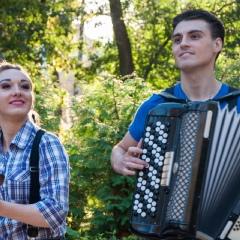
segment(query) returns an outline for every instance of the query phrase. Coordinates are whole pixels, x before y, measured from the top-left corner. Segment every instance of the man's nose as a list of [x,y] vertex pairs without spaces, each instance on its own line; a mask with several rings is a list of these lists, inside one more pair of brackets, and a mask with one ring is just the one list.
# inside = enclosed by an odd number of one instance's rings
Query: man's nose
[[190,44],[190,42],[188,38],[187,37],[183,37],[180,44],[181,47],[188,47]]

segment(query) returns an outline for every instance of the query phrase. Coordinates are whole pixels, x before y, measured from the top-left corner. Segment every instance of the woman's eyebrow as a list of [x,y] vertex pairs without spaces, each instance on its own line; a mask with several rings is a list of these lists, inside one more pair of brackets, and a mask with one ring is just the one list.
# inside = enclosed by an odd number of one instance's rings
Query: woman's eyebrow
[[11,81],[11,79],[2,79],[1,81],[0,79],[0,83],[4,81]]
[[[0,79],[0,83],[6,81],[11,81],[11,79],[2,79],[1,81]],[[26,79],[22,79],[19,81],[23,82],[27,82],[30,83],[30,81]]]
[[30,81],[26,79],[21,79],[21,82],[26,82],[30,83]]

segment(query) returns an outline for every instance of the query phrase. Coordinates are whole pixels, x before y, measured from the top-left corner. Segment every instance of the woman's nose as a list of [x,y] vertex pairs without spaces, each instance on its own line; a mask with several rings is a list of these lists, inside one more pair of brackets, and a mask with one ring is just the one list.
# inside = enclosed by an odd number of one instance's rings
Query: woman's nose
[[13,89],[13,95],[16,96],[20,96],[21,95],[21,91],[19,87],[17,86],[16,85]]

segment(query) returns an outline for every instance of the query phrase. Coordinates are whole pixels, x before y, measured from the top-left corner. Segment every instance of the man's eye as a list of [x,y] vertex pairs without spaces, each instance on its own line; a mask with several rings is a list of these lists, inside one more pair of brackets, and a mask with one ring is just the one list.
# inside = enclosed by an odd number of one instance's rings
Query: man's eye
[[180,43],[181,42],[181,38],[175,38],[174,41],[174,43]]
[[199,35],[192,35],[193,40],[194,39],[198,39],[199,37]]

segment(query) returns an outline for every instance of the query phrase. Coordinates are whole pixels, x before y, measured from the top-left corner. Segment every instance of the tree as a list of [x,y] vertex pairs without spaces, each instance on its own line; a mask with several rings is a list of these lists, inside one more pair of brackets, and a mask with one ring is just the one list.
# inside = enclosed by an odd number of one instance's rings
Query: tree
[[123,20],[123,16],[122,11],[121,4],[120,0],[110,0],[110,5],[111,15],[113,26],[114,31],[116,39],[116,43],[117,45],[119,58],[120,66],[120,75],[123,76],[128,75],[133,73],[134,69],[134,65],[132,57],[131,46],[125,24]]
[[[172,20],[174,16],[189,7],[204,8],[216,14],[224,23],[226,31],[225,47],[223,53],[226,62],[238,56],[239,46],[239,34],[237,34],[239,26],[239,22],[238,18],[240,10],[240,6],[237,0],[225,0],[223,1],[217,0],[213,3],[208,1],[184,1],[170,0],[157,1],[153,0],[149,1],[145,0],[127,0],[121,1],[122,11],[122,18],[127,30],[127,34],[131,44],[131,50],[133,59],[134,69],[138,75],[154,86],[155,88],[162,89],[179,81],[179,72],[172,58],[171,47]],[[109,43],[104,46],[98,45],[104,53],[100,55],[91,55],[93,65],[87,71],[91,75],[104,69],[115,75],[120,75],[120,70],[118,54],[117,35],[115,35],[115,41]],[[112,9],[112,14],[117,9]],[[113,32],[121,31],[118,29]],[[111,5],[114,2],[110,1]],[[116,11],[115,15],[119,14]]]
[[[57,72],[60,68],[69,71],[74,65],[77,59],[69,58],[70,54],[76,46],[72,41],[74,32],[72,26],[72,22],[76,17],[78,9],[75,1],[69,1],[63,0],[57,1],[30,1],[26,0],[22,1],[12,0],[10,1],[0,1],[0,7],[1,21],[0,30],[1,40],[0,47],[0,51],[2,58],[8,61],[22,65],[30,74],[35,86],[35,91],[37,100],[35,106],[36,109],[42,118],[43,127],[57,133],[59,132],[59,126],[61,119],[61,107],[64,103],[64,99],[66,95],[66,91],[59,89],[59,84]],[[54,106],[49,103],[55,102]]]

